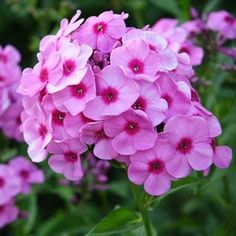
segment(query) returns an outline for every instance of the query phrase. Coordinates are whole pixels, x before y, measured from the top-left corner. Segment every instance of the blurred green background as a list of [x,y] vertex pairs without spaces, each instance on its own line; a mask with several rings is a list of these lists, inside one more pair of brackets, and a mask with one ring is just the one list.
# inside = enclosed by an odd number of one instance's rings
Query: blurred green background
[[[212,11],[223,9],[236,16],[236,6],[235,1],[211,0],[163,0],[65,0],[61,1],[53,0],[0,0],[0,45],[13,44],[18,48],[22,55],[21,65],[25,67],[34,65],[39,42],[44,35],[54,33],[58,28],[60,20],[64,17],[71,18],[77,9],[81,9],[83,19],[93,15],[97,15],[106,10],[114,10],[117,14],[123,11],[129,13],[129,17],[127,21],[128,26],[142,27],[149,24],[153,25],[159,18],[168,17],[177,18],[182,22],[190,19],[189,9],[191,5],[203,14]],[[125,170],[113,168],[109,173],[110,179],[108,191],[90,193],[83,189],[67,186],[61,186],[56,184],[59,178],[47,168],[47,163],[40,164],[46,171],[48,181],[42,186],[35,187],[32,195],[19,198],[18,203],[22,208],[30,213],[28,219],[22,219],[0,231],[0,235],[25,236],[29,235],[46,236],[60,236],[83,235],[112,210],[115,205],[119,205],[135,209],[135,204],[130,191]],[[203,179],[195,176],[189,178],[179,183],[183,186],[181,190],[169,195],[164,199],[160,198],[155,204],[155,208],[151,213],[152,221],[160,236],[206,236],[232,236],[236,234],[236,165],[235,159],[228,170],[213,170],[208,177]],[[203,104],[219,118],[222,124],[223,132],[219,139],[219,144],[227,144],[236,152],[236,73],[227,73],[217,68],[210,61],[198,68],[198,75],[210,82],[210,86],[199,87]],[[145,235],[134,232],[115,235]],[[71,201],[75,190],[77,194],[77,201]],[[25,153],[25,147],[20,146],[20,152]]]

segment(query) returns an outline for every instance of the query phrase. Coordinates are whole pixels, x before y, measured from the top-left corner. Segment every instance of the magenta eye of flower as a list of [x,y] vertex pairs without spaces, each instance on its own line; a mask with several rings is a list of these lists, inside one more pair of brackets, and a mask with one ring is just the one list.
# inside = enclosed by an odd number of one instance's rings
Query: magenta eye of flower
[[104,33],[107,27],[107,24],[104,22],[99,22],[95,24],[93,30],[94,28],[94,32],[97,33]]
[[41,124],[39,129],[39,133],[41,137],[45,137],[47,133],[47,128],[45,126]]
[[46,68],[42,68],[40,72],[40,73],[39,77],[42,82],[44,82],[48,81],[48,70]]
[[66,113],[58,111],[59,110],[55,110],[54,112],[53,110],[52,116],[52,120],[55,124],[59,125],[63,125],[63,122],[65,118],[66,114]]
[[2,206],[4,205],[0,206],[0,213],[4,211],[4,206]]
[[139,126],[137,122],[135,122],[131,121],[127,123],[125,127],[125,130],[128,134],[132,135],[136,134],[139,130]]
[[47,93],[47,91],[45,87],[44,89],[40,91],[39,96],[39,100],[42,101],[44,97]]
[[29,172],[26,170],[21,170],[19,174],[20,175],[22,179],[28,179],[29,177]]
[[19,125],[21,125],[22,121],[21,123],[21,117],[19,115],[16,119],[16,123]]
[[144,63],[138,59],[132,59],[134,60],[130,61],[129,66],[130,69],[132,70],[134,74],[140,74],[144,72]]
[[72,60],[66,60],[63,65],[63,74],[64,76],[68,76],[72,73],[74,72],[76,66],[74,61]]
[[8,59],[6,55],[2,54],[0,54],[0,61],[4,62],[2,63],[7,63]]
[[155,52],[156,48],[154,45],[150,44],[149,45],[150,50],[154,50]]
[[0,178],[0,188],[3,188],[5,184],[5,180],[1,177]]
[[78,98],[83,98],[85,96],[87,89],[87,88],[84,83],[81,82],[80,84],[73,86],[71,86],[71,90],[72,96],[74,96]]
[[164,164],[161,160],[157,159],[152,161],[149,163],[149,171],[153,173],[158,174],[162,172],[164,168]]
[[228,24],[232,25],[234,22],[235,21],[233,17],[229,15],[227,15],[227,17],[226,15],[224,19]]
[[179,52],[181,53],[185,53],[190,54],[190,52],[189,48],[185,47],[182,47]]
[[192,140],[189,138],[182,138],[178,144],[177,145],[176,149],[181,153],[185,154],[190,153],[190,152],[192,149]]
[[144,99],[145,98],[139,97],[136,101],[132,106],[133,109],[138,110],[145,110],[146,106],[146,103]]
[[169,108],[172,104],[173,100],[171,96],[167,94],[163,94],[162,96],[163,100],[164,98],[168,104],[168,106]]
[[77,161],[78,157],[76,153],[70,151],[65,153],[64,152],[65,159],[70,162],[74,162]]
[[4,77],[0,75],[0,82],[3,81],[5,81],[5,78]]
[[106,104],[112,103],[116,101],[117,101],[118,97],[118,91],[115,89],[110,87],[108,88],[103,90],[101,93],[103,100]]

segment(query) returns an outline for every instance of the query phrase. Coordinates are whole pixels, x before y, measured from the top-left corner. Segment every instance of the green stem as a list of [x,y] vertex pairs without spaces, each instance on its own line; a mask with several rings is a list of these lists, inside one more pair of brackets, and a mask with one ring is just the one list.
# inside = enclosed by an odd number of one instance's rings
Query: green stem
[[151,224],[146,206],[145,205],[141,198],[142,196],[139,192],[137,186],[136,186],[132,184],[131,185],[132,192],[138,208],[142,216],[144,223],[147,235],[148,236],[153,236],[151,228]]

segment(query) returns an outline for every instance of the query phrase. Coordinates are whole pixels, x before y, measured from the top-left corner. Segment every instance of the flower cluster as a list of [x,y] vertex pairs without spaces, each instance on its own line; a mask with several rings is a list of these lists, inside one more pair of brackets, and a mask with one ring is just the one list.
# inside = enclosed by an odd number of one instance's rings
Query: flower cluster
[[18,85],[20,81],[21,75],[21,69],[18,63],[19,63],[20,59],[20,55],[16,48],[10,45],[6,45],[4,49],[0,44],[0,128],[7,137],[15,139],[18,141],[23,141],[23,136],[19,129],[21,122],[20,115],[23,110],[22,103],[22,96],[21,96],[15,92]]
[[162,32],[156,30],[159,27],[140,29],[126,27],[125,20],[129,15],[123,13],[119,15],[109,11],[89,18],[84,22],[78,19],[80,15],[79,10],[69,22],[66,18],[61,21],[60,28],[56,35],[48,35],[41,40],[38,56],[38,62],[34,68],[28,68],[24,70],[18,92],[24,95],[24,110],[22,114],[24,139],[28,144],[28,154],[34,162],[40,162],[46,159],[49,153],[49,165],[56,173],[61,173],[70,180],[76,181],[81,179],[85,173],[82,161],[91,151],[97,157],[103,160],[114,160],[125,163],[128,169],[128,177],[133,183],[140,185],[144,184],[145,191],[152,195],[162,195],[171,188],[171,182],[187,176],[194,171],[208,171],[213,163],[220,168],[225,168],[229,166],[232,156],[231,149],[225,146],[217,146],[215,140],[221,133],[220,123],[214,115],[203,107],[197,92],[191,85],[190,80],[195,74],[191,66],[200,63],[200,55],[196,61],[178,47],[177,37],[169,38],[163,35],[170,27],[163,26]]
[[0,228],[9,223],[13,222],[17,218],[19,211],[15,204],[15,198],[20,194],[27,194],[31,192],[31,185],[37,183],[42,183],[44,180],[44,176],[43,172],[36,167],[33,163],[22,156],[18,156],[10,160],[8,164],[0,164]]

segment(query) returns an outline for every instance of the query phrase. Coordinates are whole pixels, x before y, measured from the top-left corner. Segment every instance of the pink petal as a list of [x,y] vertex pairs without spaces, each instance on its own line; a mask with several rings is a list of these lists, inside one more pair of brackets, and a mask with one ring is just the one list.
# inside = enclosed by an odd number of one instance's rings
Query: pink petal
[[132,162],[131,163],[128,168],[128,176],[129,180],[135,184],[139,185],[143,184],[147,177],[149,173],[148,170],[148,165],[140,162],[134,162],[136,161]]
[[56,154],[58,155],[52,155],[49,159],[48,163],[50,167],[54,172],[59,173],[63,173],[64,168],[66,164],[66,159],[65,161],[64,155],[60,154]]
[[232,149],[227,146],[216,146],[215,149],[214,157],[213,161],[215,165],[219,168],[228,168],[232,159]]

